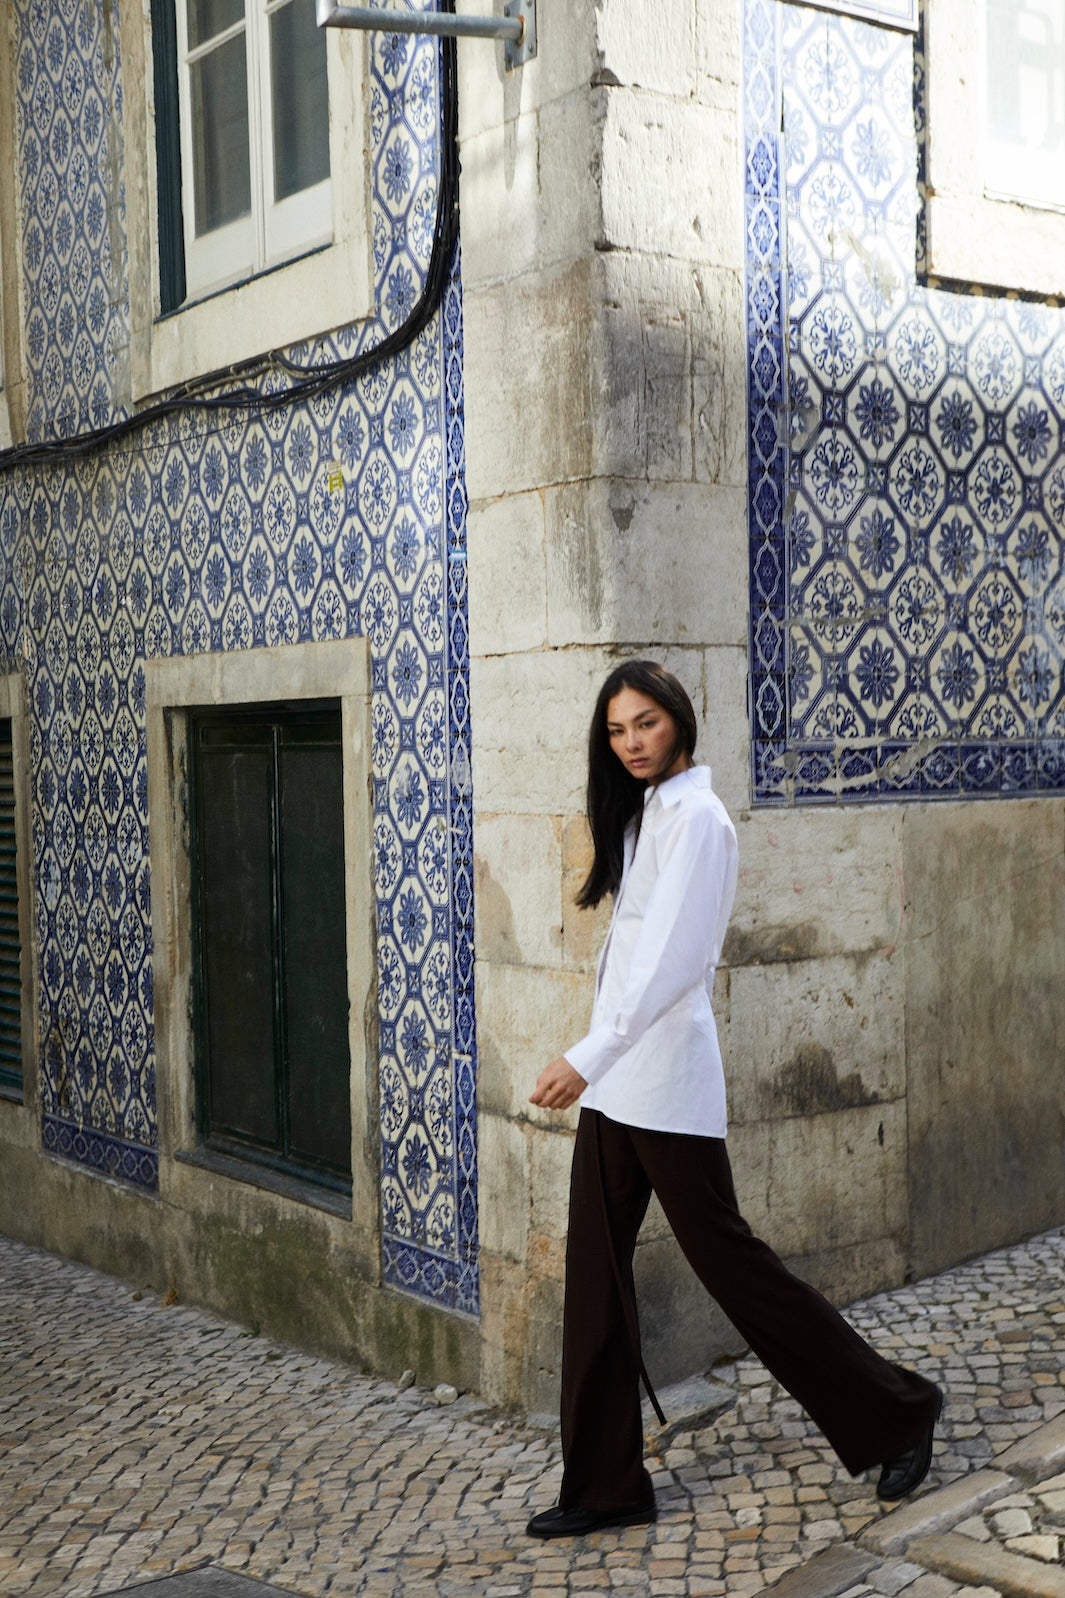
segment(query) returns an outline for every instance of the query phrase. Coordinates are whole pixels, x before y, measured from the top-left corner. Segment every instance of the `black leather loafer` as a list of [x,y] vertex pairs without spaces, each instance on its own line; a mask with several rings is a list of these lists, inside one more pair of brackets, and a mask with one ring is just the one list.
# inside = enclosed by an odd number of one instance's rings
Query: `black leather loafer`
[[944,1402],[944,1394],[937,1385],[934,1417],[919,1440],[908,1450],[883,1464],[877,1488],[877,1497],[883,1501],[893,1501],[903,1498],[915,1490],[927,1476],[931,1463],[935,1425],[941,1414]]
[[657,1517],[656,1507],[651,1504],[613,1510],[563,1509],[557,1506],[536,1515],[529,1522],[526,1529],[528,1535],[540,1538],[552,1538],[580,1536],[611,1527],[620,1527],[653,1523]]

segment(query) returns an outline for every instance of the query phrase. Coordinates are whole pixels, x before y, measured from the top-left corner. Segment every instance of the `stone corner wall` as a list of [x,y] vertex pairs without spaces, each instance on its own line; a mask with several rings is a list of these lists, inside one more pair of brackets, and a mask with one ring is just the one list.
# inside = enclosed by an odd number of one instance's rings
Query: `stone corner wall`
[[[585,1027],[603,918],[577,914],[571,900],[588,857],[581,816],[587,718],[605,667],[627,653],[657,654],[692,690],[704,729],[700,747],[740,833],[741,881],[714,999],[730,1086],[732,1156],[742,1205],[754,1228],[836,1301],[845,1302],[1051,1224],[1065,1212],[1062,946],[1063,810],[1058,795],[996,804],[852,801],[844,790],[815,804],[754,799],[749,671],[748,406],[747,153],[742,145],[741,56],[751,5],[607,2],[590,13],[544,20],[538,61],[510,79],[464,56],[464,264],[480,1078],[483,1391],[544,1411],[557,1401],[570,1118],[542,1117],[525,1103],[537,1071]],[[660,1381],[709,1365],[736,1337],[707,1306],[653,1207],[636,1259],[649,1368]]]
[[[650,7],[619,3],[544,19],[537,62],[500,86],[483,59],[464,56],[462,137],[472,703],[474,743],[483,1390],[543,1411],[556,1404],[571,1117],[547,1117],[526,1104],[535,1076],[587,1027],[594,962],[609,912],[579,913],[572,902],[589,860],[583,805],[588,715],[603,674],[616,659],[638,652],[662,657],[687,682],[705,723],[705,755],[732,775],[732,802],[743,796],[746,607],[743,520],[744,489],[741,223],[736,182],[738,24],[727,4],[691,8],[668,0]],[[641,1251],[641,1276],[678,1302],[678,1278],[670,1247],[650,1226]],[[700,147],[720,152],[709,187]],[[648,1345],[656,1352],[665,1329],[652,1318]],[[706,1352],[703,1346],[680,1358],[690,1369]]]

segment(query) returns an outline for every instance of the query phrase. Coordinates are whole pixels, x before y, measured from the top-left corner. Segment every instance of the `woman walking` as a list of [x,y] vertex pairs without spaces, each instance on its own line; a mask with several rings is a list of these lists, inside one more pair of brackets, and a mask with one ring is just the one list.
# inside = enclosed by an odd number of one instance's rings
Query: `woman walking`
[[589,739],[588,814],[595,856],[577,903],[588,908],[613,893],[613,918],[599,962],[591,1030],[541,1073],[529,1102],[560,1111],[582,1100],[572,1168],[566,1268],[561,1415],[564,1473],[559,1504],[532,1517],[527,1532],[541,1538],[572,1536],[610,1526],[648,1523],[656,1518],[652,1484],[643,1464],[639,1380],[649,1386],[640,1353],[632,1264],[637,1234],[654,1191],[689,1263],[758,1357],[815,1421],[852,1475],[881,1465],[878,1493],[883,1500],[905,1497],[927,1474],[943,1394],[927,1379],[890,1364],[872,1349],[818,1292],[791,1274],[739,1214],[725,1147],[726,1107],[722,1062],[708,992],[720,954],[736,884],[737,848],[734,827],[711,786],[709,767],[695,765],[696,721],[690,699],[677,679],[653,661],[629,661],[610,673],[597,699]]

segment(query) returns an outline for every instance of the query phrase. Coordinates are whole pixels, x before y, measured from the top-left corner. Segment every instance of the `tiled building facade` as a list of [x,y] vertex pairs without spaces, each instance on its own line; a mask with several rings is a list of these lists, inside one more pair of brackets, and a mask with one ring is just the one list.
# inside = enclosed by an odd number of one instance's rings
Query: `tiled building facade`
[[1065,323],[1059,306],[927,283],[923,243],[925,72],[923,40],[907,31],[786,7],[749,6],[746,19],[754,791],[765,801],[1002,795],[1054,791],[1065,783],[1065,596],[1062,539],[1065,487],[1061,429],[1065,410]]
[[[27,443],[73,443],[6,462],[0,493],[4,559],[1,610],[6,668],[23,676],[29,725],[37,1093],[43,1150],[152,1192],[159,1182],[146,722],[146,666],[176,656],[283,648],[359,636],[369,643],[373,869],[379,1023],[381,1223],[384,1280],[469,1316],[477,1312],[475,1032],[472,990],[472,867],[463,451],[462,298],[457,247],[444,263],[442,295],[424,329],[380,362],[367,361],[354,377],[314,382],[321,368],[355,360],[403,327],[425,290],[441,198],[442,89],[437,42],[377,34],[367,72],[369,144],[333,182],[370,187],[376,316],[284,352],[290,364],[210,386],[201,403],[156,404],[157,419],[129,429],[131,329],[123,109],[138,87],[124,78],[118,10],[103,4],[16,6],[11,29]],[[217,404],[248,381],[270,400]],[[116,435],[84,449],[76,441],[110,427]]]

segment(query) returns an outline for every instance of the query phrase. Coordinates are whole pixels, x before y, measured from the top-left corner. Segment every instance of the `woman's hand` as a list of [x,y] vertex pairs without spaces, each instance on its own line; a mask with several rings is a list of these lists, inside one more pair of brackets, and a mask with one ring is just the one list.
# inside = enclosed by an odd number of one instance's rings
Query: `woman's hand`
[[548,1065],[539,1076],[529,1102],[540,1107],[553,1110],[564,1110],[573,1105],[587,1086],[586,1082],[574,1069],[564,1057],[559,1057]]

